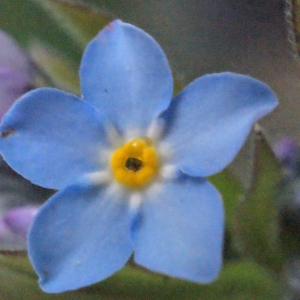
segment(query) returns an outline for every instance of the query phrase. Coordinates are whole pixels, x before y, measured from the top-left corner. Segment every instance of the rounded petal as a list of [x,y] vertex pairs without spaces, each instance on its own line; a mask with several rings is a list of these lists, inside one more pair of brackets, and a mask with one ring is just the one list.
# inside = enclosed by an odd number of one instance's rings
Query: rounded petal
[[155,194],[149,194],[142,205],[142,211],[134,229],[134,239],[135,261],[139,264],[151,270],[171,276],[189,280],[200,283],[205,283],[214,280],[217,276],[221,267],[222,261],[222,251],[224,223],[223,208],[221,198],[217,191],[210,183],[203,179],[198,179],[187,177],[170,182],[165,183],[162,187],[160,191]]
[[28,244],[29,257],[40,279],[39,283],[43,290],[50,293],[56,293],[80,288],[97,282],[106,278],[124,266],[132,252],[132,242],[130,236],[130,215],[128,209],[128,202],[118,195],[111,193],[107,187],[91,185],[85,182],[71,186],[57,193],[44,205],[37,216],[29,233]]
[[13,169],[34,183],[49,188],[59,189],[73,182],[85,173],[98,171],[100,166],[100,151],[105,141],[105,133],[101,125],[98,112],[86,102],[75,96],[53,89],[43,88],[29,92],[16,102],[10,110],[4,117],[1,125],[0,150],[4,158]]
[[100,32],[97,37],[90,42],[84,54],[80,71],[82,89],[82,93],[85,99],[106,113],[111,121],[121,132],[139,129],[140,130],[146,129],[152,120],[168,107],[172,96],[173,88],[173,84],[171,72],[168,62],[162,50],[155,40],[142,30],[132,25],[117,20],[111,23]]
[[260,118],[267,114],[275,108],[278,102],[276,96],[267,85],[259,81],[248,76],[231,73],[222,73],[203,76],[197,79],[184,89],[172,102],[170,107],[164,115],[166,122],[169,126],[166,134],[165,139],[174,153],[174,161],[179,169],[183,172],[192,176],[208,176],[220,171],[230,163],[243,145],[250,131],[253,124]]

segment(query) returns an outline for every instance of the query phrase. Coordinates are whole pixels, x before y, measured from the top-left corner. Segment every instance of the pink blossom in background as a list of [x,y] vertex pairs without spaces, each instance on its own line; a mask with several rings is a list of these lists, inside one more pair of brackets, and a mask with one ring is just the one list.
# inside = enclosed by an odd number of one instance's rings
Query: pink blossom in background
[[[17,99],[32,86],[33,78],[33,67],[25,53],[14,39],[5,32],[0,29],[0,120],[13,103]],[[29,226],[38,210],[38,206],[20,206],[9,210],[4,213],[0,210],[0,248],[4,248],[13,246],[15,248],[26,248],[26,238]],[[3,189],[0,189],[0,192],[5,194]],[[2,199],[2,193],[0,198]]]
[[13,232],[26,238],[27,236],[28,230],[33,220],[39,209],[39,206],[24,206],[22,207],[17,207],[14,209],[9,210],[4,216],[3,218],[5,225],[9,227]]
[[20,47],[15,40],[6,33],[0,29],[0,120],[4,113],[10,108],[11,104],[25,92],[32,83],[33,79],[33,73],[32,66],[28,59],[26,55]]

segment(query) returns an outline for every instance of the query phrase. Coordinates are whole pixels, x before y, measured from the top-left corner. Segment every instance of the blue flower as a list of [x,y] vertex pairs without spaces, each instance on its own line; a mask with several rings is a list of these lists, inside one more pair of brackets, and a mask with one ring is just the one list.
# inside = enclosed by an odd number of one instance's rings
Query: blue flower
[[217,277],[222,263],[222,245],[224,225],[224,213],[220,194],[204,177],[218,172],[231,162],[243,144],[254,122],[272,110],[277,104],[277,99],[268,86],[250,77],[231,73],[206,75],[195,80],[171,101],[173,90],[171,71],[163,51],[153,38],[140,29],[117,20],[108,25],[90,43],[84,53],[80,70],[82,98],[51,88],[41,88],[25,94],[5,116],[0,128],[1,134],[0,148],[5,159],[15,170],[36,184],[46,187],[61,190],[48,200],[39,212],[29,234],[29,256],[35,270],[39,276],[41,288],[48,292],[60,292],[79,288],[103,280],[123,267],[133,253],[136,263],[153,271],[201,283],[208,283]]

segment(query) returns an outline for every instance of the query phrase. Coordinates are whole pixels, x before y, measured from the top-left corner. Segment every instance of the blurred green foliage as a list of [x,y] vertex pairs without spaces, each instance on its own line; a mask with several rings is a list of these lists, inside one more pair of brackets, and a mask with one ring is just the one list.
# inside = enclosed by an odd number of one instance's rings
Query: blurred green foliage
[[244,201],[239,205],[234,216],[236,240],[242,252],[250,256],[254,257],[256,261],[276,271],[282,270],[284,259],[281,248],[280,233],[279,205],[276,195],[278,193],[277,189],[282,177],[281,167],[278,160],[275,157],[270,147],[267,143],[262,132],[256,129],[255,152],[252,182],[250,189],[246,193]]
[[252,262],[236,262],[225,265],[218,280],[212,284],[208,285],[201,285],[162,276],[132,266],[128,266],[108,279],[91,287],[82,289],[78,291],[55,295],[46,294],[41,291],[37,283],[37,278],[32,269],[26,256],[22,253],[18,255],[0,255],[0,281],[1,285],[0,294],[1,299],[11,300],[20,299],[42,300],[51,299],[95,299],[114,300],[118,299],[127,300],[133,299],[158,300],[170,299],[213,300],[227,299],[234,300],[248,299],[255,300],[272,300],[281,299],[283,290],[275,278],[264,268]]

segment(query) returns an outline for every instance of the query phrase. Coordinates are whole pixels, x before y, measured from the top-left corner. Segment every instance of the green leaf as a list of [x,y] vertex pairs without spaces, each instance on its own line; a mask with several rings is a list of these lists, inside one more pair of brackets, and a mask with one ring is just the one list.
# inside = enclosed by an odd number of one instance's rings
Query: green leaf
[[215,185],[221,194],[223,199],[225,211],[225,218],[226,226],[230,232],[232,231],[233,225],[233,216],[236,208],[244,192],[244,188],[243,188],[241,183],[230,173],[228,169],[226,169],[221,172],[209,177],[208,180]]
[[202,285],[167,277],[149,272],[141,268],[131,266],[127,266],[110,278],[98,284],[72,292],[54,295],[43,293],[38,286],[36,277],[29,263],[25,253],[18,253],[14,255],[0,255],[0,279],[1,285],[0,294],[0,298],[8,300],[23,299],[38,300],[49,299],[92,299],[113,300],[117,299],[128,300],[132,299],[137,300],[143,299],[152,300],[179,299],[200,300],[240,300],[244,299],[259,300],[272,300],[281,299],[282,289],[276,280],[267,270],[252,262],[233,263],[225,265],[218,279],[214,283],[206,285]]
[[25,0],[21,1],[17,0],[1,1],[0,18],[0,27],[12,35],[22,45],[26,47],[31,39],[38,39],[71,57],[75,60],[79,61],[82,54],[82,50],[79,51],[78,46],[68,37],[64,31],[41,7],[31,0]]
[[225,229],[226,227],[224,242],[224,247],[223,256],[225,261],[234,259],[238,257],[237,250],[233,242],[232,238],[234,231],[234,221],[234,214],[236,210],[237,206],[245,192],[243,187],[241,183],[237,179],[227,168],[221,172],[208,178],[209,181],[215,185],[221,194],[223,199],[225,214]]
[[83,48],[84,48],[88,41],[95,37],[98,32],[113,19],[111,15],[107,12],[101,11],[90,5],[88,5],[83,2],[74,1],[58,0],[34,0],[43,7],[72,38]]
[[98,285],[94,286],[95,290],[109,293],[113,289],[117,295],[122,296],[121,299],[133,299],[137,300],[142,299],[156,300],[171,299],[182,299],[221,300],[258,299],[271,300],[280,299],[281,289],[267,271],[253,263],[232,263],[224,266],[222,271],[218,280],[211,284],[206,285],[202,285],[176,279],[164,277],[163,276],[132,269],[128,267],[110,279]]
[[58,88],[75,94],[80,95],[79,78],[78,72],[79,66],[78,62],[71,59],[68,56],[49,46],[47,46],[40,41],[34,39],[29,46],[29,51],[32,59],[40,71],[43,75],[42,80],[45,81],[45,86],[53,85]]
[[277,271],[282,269],[283,257],[281,249],[280,236],[280,230],[279,213],[277,199],[277,187],[282,178],[281,167],[278,161],[260,129],[256,129],[256,140],[252,184],[244,200],[239,206],[235,215],[235,229],[237,245],[243,253],[247,254],[255,258],[255,260]]

